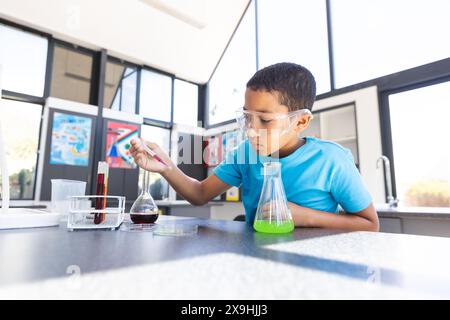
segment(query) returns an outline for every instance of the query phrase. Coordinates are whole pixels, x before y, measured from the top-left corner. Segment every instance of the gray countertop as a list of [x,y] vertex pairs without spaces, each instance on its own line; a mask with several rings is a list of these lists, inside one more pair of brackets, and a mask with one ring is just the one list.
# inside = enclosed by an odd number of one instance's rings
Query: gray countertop
[[[51,201],[45,201],[23,200],[14,200],[10,202],[10,207],[19,208],[50,208],[51,204]],[[167,206],[171,207],[182,206],[192,206],[188,201],[184,200],[155,200],[155,203],[159,206]],[[221,206],[227,202],[211,201],[203,206]],[[135,200],[127,200],[127,203],[133,203]]]
[[151,233],[134,233],[119,231],[84,231],[68,232],[64,226],[49,228],[0,231],[0,299],[11,298],[88,298],[111,299],[119,298],[172,299],[259,299],[358,298],[362,299],[419,298],[450,298],[450,239],[446,238],[393,234],[297,228],[291,235],[272,235],[257,233],[242,222],[195,219],[161,216],[158,222],[162,224],[172,220],[185,224],[196,224],[200,227],[197,235],[186,237],[157,236]]
[[434,207],[404,207],[390,208],[385,205],[377,205],[376,207],[379,217],[386,218],[421,218],[446,219],[450,219],[450,208]]
[[[379,216],[385,218],[427,218],[446,219],[450,219],[450,208],[428,207],[407,207],[389,208],[387,204],[377,203],[375,206]],[[11,201],[11,207],[18,207],[41,208],[50,207],[50,201],[33,201],[21,200],[19,201]],[[155,201],[158,206],[177,207],[193,207],[188,201],[182,200],[157,200]],[[231,203],[229,202],[215,201],[209,201],[204,207],[221,206]]]

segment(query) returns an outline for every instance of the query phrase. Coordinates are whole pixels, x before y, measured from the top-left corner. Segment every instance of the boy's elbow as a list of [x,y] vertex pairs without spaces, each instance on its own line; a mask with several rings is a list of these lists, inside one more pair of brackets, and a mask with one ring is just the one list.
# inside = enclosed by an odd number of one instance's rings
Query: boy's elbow
[[368,231],[377,232],[381,231],[380,230],[380,225],[378,215],[376,210],[373,204],[370,204],[370,206],[366,208],[366,209],[362,211],[363,215],[368,222],[369,222],[368,227]]
[[369,231],[375,232],[379,232],[380,230],[380,228],[379,219],[377,218],[372,221],[371,222]]
[[194,206],[202,206],[206,204],[206,202],[200,201],[191,201],[190,203]]
[[379,232],[380,231],[380,227],[378,223],[374,223],[369,231],[375,232]]
[[208,201],[204,199],[191,199],[193,200],[189,201],[192,205],[197,206],[202,206],[206,204],[207,204]]

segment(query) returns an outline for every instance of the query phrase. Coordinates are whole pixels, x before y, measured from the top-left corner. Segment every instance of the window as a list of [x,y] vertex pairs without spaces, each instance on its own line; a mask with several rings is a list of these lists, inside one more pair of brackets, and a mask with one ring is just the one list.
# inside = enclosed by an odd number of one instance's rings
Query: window
[[[22,199],[32,199],[34,192],[34,186],[37,157],[38,143],[42,110],[42,106],[34,104],[3,99],[0,106],[0,116],[4,138],[7,149],[7,159],[10,178],[10,187],[11,199],[17,200]],[[20,130],[17,129],[20,124]]]
[[[156,143],[168,154],[170,154],[170,130],[153,126],[143,125],[141,128],[141,134],[142,138],[148,141]],[[166,180],[162,178],[160,174],[150,172],[150,181],[149,181],[151,196],[156,200],[160,200],[167,199],[169,195],[169,186]],[[139,183],[139,189],[142,189],[143,174],[143,170],[140,168]]]
[[0,64],[2,68],[3,89],[34,96],[42,97],[44,93],[46,65],[47,58],[48,40],[44,37],[36,35],[14,28],[0,24]]
[[140,98],[140,103],[139,108],[142,117],[167,122],[171,122],[172,91],[172,78],[162,74],[147,70],[142,70],[141,75]]
[[109,61],[106,64],[104,103],[105,107],[130,113],[136,113],[136,104],[137,82],[137,68]]
[[450,21],[447,16],[450,11],[450,2],[446,0],[414,1],[395,1],[385,0],[371,1],[349,0],[331,0],[331,6],[336,86],[342,87],[368,80],[449,57],[450,53],[450,42],[444,38],[436,36],[446,30],[450,30]]
[[83,103],[90,104],[90,99],[93,61],[93,55],[72,49],[67,48],[56,44],[54,50],[53,66],[51,90],[51,96]]
[[262,68],[280,62],[292,62],[302,65],[312,72],[316,81],[317,93],[322,93],[330,91],[330,79],[326,9],[326,4],[325,0],[318,1],[304,0],[263,0],[257,2],[258,12],[258,45],[259,67]]
[[450,82],[439,84],[390,95],[389,100],[389,106],[391,125],[397,196],[402,204],[408,206],[419,206],[450,207],[450,150],[448,140],[450,136],[450,127],[447,122],[450,117]]
[[198,125],[198,86],[181,80],[176,79],[174,82],[174,123],[182,124],[194,127]]
[[208,125],[212,125],[231,120],[235,118],[235,110],[243,106],[246,84],[256,71],[255,7],[252,2],[251,3],[236,32],[212,77],[209,83],[209,98]]

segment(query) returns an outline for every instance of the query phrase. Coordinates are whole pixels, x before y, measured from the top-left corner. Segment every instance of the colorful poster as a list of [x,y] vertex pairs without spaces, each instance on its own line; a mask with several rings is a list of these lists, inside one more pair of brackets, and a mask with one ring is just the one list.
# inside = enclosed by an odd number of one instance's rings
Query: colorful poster
[[106,141],[106,156],[105,158],[111,168],[133,169],[137,167],[129,151],[131,145],[130,141],[133,139],[138,139],[138,132],[139,126],[137,125],[112,121],[108,121]]
[[88,166],[92,124],[92,119],[90,118],[55,112],[53,118],[50,154],[50,164],[59,165]]

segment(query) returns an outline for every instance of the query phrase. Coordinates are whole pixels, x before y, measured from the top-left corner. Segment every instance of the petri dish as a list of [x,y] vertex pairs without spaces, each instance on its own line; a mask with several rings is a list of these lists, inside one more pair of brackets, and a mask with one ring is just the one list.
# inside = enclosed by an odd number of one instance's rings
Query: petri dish
[[126,222],[123,222],[119,229],[120,231],[131,232],[153,232],[156,226],[157,225],[153,223],[149,224],[136,224],[128,221],[124,221]]
[[166,223],[164,224],[157,224],[153,231],[153,234],[163,236],[192,236],[197,234],[198,232],[198,225],[187,224],[173,223]]

